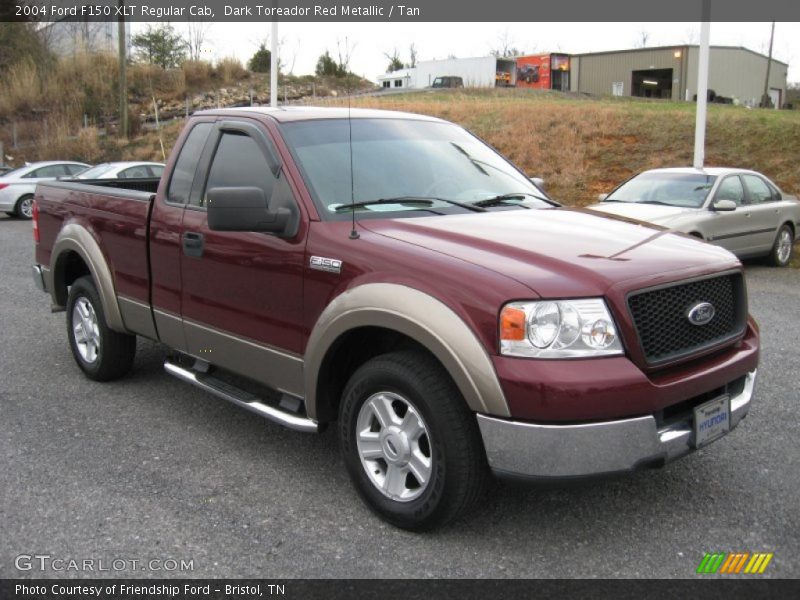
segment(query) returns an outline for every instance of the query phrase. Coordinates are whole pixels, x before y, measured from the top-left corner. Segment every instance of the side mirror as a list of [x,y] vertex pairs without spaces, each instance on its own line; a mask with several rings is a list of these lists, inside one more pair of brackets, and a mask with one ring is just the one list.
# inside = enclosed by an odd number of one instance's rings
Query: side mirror
[[531,177],[530,180],[533,184],[541,190],[546,192],[546,189],[545,180],[541,178],[537,177]]
[[262,189],[254,187],[222,187],[209,190],[207,194],[207,216],[209,228],[216,231],[240,231],[284,233],[292,213],[286,208],[279,208],[273,212],[269,212],[267,200]]
[[735,202],[731,200],[716,200],[712,205],[712,210],[719,212],[727,212],[734,211],[738,208]]
[[597,198],[598,202],[603,202],[608,196],[608,194],[602,193],[600,194],[598,194]]

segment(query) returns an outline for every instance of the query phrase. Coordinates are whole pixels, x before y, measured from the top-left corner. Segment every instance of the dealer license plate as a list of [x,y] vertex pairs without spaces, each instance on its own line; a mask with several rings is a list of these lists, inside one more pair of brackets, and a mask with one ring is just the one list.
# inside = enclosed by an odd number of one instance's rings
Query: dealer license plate
[[694,431],[695,447],[699,448],[723,436],[729,432],[730,428],[730,399],[728,395],[724,395],[697,406],[694,410]]

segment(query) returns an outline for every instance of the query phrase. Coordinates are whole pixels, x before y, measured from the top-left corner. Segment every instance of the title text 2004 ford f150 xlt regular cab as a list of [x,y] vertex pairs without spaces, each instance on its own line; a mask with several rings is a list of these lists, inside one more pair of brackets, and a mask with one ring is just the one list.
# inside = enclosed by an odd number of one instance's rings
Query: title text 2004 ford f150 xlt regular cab
[[345,463],[357,490],[372,509],[399,527],[425,529],[446,522],[475,505],[491,473],[530,479],[577,478],[662,465],[726,434],[745,416],[752,398],[759,352],[758,330],[749,315],[741,263],[725,250],[663,230],[557,206],[522,173],[478,139],[453,124],[423,116],[377,111],[337,109],[234,109],[199,113],[191,118],[178,141],[162,180],[123,182],[71,182],[40,184],[35,199],[36,280],[58,310],[66,310],[69,341],[77,364],[93,380],[122,377],[133,364],[136,335],[162,342],[174,351],[164,367],[176,377],[294,429],[312,432],[336,421]]

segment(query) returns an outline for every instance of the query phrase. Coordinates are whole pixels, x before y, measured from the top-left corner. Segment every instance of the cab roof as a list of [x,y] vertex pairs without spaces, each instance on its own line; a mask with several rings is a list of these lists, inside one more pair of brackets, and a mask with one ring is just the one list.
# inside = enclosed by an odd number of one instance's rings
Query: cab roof
[[288,122],[327,119],[403,119],[436,122],[446,122],[438,118],[412,113],[385,110],[339,107],[306,107],[292,106],[290,107],[249,107],[205,110],[193,113],[198,116],[250,115],[264,116],[272,118],[279,122]]

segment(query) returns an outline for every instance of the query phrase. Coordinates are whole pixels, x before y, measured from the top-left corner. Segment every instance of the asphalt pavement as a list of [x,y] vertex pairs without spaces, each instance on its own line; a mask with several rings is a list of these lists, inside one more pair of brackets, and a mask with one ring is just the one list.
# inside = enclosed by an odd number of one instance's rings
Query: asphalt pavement
[[118,382],[101,384],[87,380],[72,361],[66,335],[64,313],[50,313],[49,298],[35,288],[29,271],[34,255],[30,223],[0,216],[0,577],[340,577],[377,578],[446,577],[692,577],[705,552],[774,552],[774,557],[764,576],[800,578],[800,444],[798,374],[800,363],[800,271],[749,264],[746,270],[751,310],[761,325],[763,350],[755,401],[748,417],[731,435],[663,469],[566,488],[535,488],[497,483],[482,509],[470,518],[428,534],[407,533],[382,522],[361,503],[346,475],[333,429],[320,435],[291,432],[170,377],[163,372],[164,346],[140,340],[133,373]]

